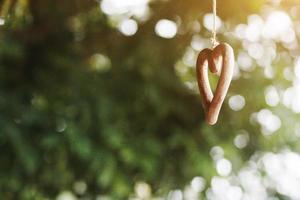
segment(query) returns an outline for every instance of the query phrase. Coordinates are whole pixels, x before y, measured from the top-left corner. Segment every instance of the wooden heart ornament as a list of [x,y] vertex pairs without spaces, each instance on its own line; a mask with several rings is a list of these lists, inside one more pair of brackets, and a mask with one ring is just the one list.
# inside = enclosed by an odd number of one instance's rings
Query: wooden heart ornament
[[[217,122],[220,111],[225,98],[227,93],[232,79],[234,67],[234,53],[232,48],[229,44],[225,43],[221,43],[212,50],[210,49],[205,49],[200,52],[198,56],[196,69],[198,85],[201,96],[202,102],[204,108],[207,124],[213,125]],[[208,76],[208,67],[212,73],[220,76],[214,95],[211,89]]]

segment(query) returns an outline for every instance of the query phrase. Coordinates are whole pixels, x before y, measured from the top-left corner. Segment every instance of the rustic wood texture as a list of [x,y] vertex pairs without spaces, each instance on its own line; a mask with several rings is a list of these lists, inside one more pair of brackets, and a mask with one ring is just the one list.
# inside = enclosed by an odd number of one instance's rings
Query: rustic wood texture
[[[210,49],[205,49],[200,52],[198,56],[196,69],[197,71],[197,77],[198,85],[206,117],[206,121],[209,125],[213,125],[217,122],[220,111],[225,98],[227,93],[232,79],[234,67],[234,53],[232,47],[226,43],[222,43],[218,45],[212,50]],[[209,81],[208,74],[208,68],[212,73],[220,76],[215,93],[212,92]]]

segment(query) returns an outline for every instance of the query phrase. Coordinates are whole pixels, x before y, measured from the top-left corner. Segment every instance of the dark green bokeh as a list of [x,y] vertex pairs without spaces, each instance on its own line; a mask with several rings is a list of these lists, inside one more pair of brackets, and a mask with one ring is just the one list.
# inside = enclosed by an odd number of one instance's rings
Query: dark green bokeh
[[[250,124],[249,115],[265,106],[263,87],[271,83],[259,71],[250,79],[246,77],[233,82],[231,92],[238,92],[246,97],[248,105],[242,112],[235,113],[225,104],[218,125],[209,128],[205,123],[199,96],[189,91],[183,84],[175,72],[174,65],[182,56],[190,42],[193,32],[187,31],[170,40],[159,38],[154,31],[155,24],[160,18],[176,19],[179,15],[183,26],[194,20],[202,21],[202,16],[211,10],[210,1],[192,0],[155,1],[151,4],[152,14],[149,20],[139,25],[139,30],[134,37],[126,37],[110,25],[108,18],[102,13],[97,2],[89,0],[76,0],[24,1],[12,1],[7,16],[6,24],[0,27],[0,197],[6,200],[17,199],[54,199],[61,190],[72,190],[75,181],[85,181],[88,187],[86,196],[92,198],[99,194],[105,194],[121,200],[131,194],[136,181],[144,181],[152,185],[154,191],[163,195],[171,188],[181,188],[195,176],[204,176],[207,180],[216,173],[209,152],[212,146],[218,145],[226,149],[235,166],[240,166],[255,150],[272,149],[275,144],[280,147],[280,139],[265,141],[261,135],[258,127]],[[259,11],[264,1],[247,1],[221,0],[218,11],[220,16],[230,25],[246,21],[247,15]],[[231,142],[240,128],[251,132],[250,145],[243,151],[238,151]],[[103,67],[108,70],[94,70],[90,58],[97,53],[105,54],[112,62],[105,62]],[[239,43],[233,42],[234,50],[241,48]],[[203,29],[201,35],[210,37],[209,33]]]

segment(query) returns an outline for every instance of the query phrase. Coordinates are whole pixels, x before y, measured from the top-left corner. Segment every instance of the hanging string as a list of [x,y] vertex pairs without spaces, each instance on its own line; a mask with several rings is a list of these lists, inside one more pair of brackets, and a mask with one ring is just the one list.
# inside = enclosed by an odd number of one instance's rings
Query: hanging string
[[218,44],[216,37],[217,32],[216,28],[216,24],[217,10],[217,0],[212,0],[213,2],[213,26],[212,33],[212,37],[211,39],[213,48],[217,46]]

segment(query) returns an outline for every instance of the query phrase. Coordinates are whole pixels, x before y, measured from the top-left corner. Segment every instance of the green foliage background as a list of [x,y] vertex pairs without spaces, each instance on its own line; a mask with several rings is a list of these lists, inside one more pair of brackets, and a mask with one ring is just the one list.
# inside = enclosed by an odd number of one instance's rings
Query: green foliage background
[[[106,15],[102,13],[97,2],[90,0],[64,0],[38,1],[21,0],[9,2],[5,12],[6,24],[0,27],[0,198],[5,200],[14,199],[54,199],[61,190],[71,190],[75,181],[84,181],[88,185],[87,196],[93,198],[98,194],[106,194],[117,199],[128,197],[132,192],[135,182],[142,181],[149,183],[158,194],[165,194],[169,189],[182,187],[195,176],[203,176],[208,180],[216,173],[209,152],[212,146],[218,145],[223,147],[236,168],[240,167],[256,150],[274,150],[291,142],[296,150],[300,146],[283,135],[266,140],[261,136],[258,126],[250,124],[249,117],[251,113],[265,107],[263,87],[275,80],[266,80],[259,70],[245,76],[233,82],[229,96],[236,92],[245,96],[248,105],[239,113],[234,112],[225,104],[217,126],[209,127],[205,124],[199,96],[188,90],[177,75],[174,66],[184,53],[194,33],[190,31],[186,31],[170,40],[159,38],[154,31],[155,23],[162,18],[174,19],[181,17],[183,27],[197,19],[201,22],[203,15],[211,10],[210,1],[188,0],[156,1],[151,2],[152,15],[149,20],[139,24],[139,30],[134,37],[126,37],[116,30]],[[229,26],[246,21],[248,15],[259,11],[265,2],[261,0],[242,1],[222,0],[219,4],[219,15]],[[232,141],[239,129],[245,129],[251,132],[250,142],[246,149],[242,151],[235,148]],[[96,70],[90,57],[98,53],[105,55],[111,60],[101,65],[101,70]],[[240,43],[224,35],[220,35],[220,40],[226,40],[234,46],[236,52],[242,47]],[[275,82],[282,85],[289,84],[282,80],[278,66],[278,77]],[[210,37],[210,33],[203,29],[200,34],[204,37]],[[190,76],[195,78],[195,73],[191,71]]]

